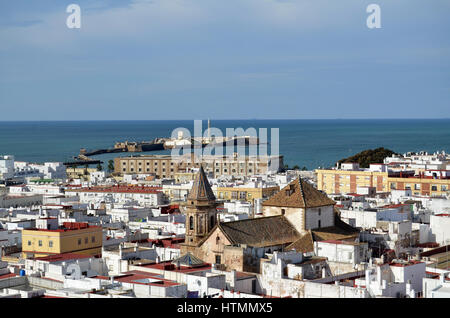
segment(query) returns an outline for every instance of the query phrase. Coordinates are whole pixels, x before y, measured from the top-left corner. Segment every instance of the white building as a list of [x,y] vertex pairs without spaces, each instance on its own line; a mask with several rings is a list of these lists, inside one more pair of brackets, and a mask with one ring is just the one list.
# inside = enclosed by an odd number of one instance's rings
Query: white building
[[146,208],[130,207],[116,207],[106,211],[106,214],[111,215],[112,222],[125,222],[127,223],[131,221],[135,221],[139,219],[147,219],[151,213],[150,209]]
[[[0,247],[12,246],[21,245],[22,239],[21,235],[21,231],[15,230],[11,231],[2,229],[0,229]],[[1,258],[1,253],[0,256]]]
[[423,298],[450,298],[450,278],[448,272],[444,272],[436,275],[438,277],[428,277],[423,279]]
[[365,274],[365,278],[357,279],[355,281],[355,286],[364,286],[372,297],[382,296],[385,297],[394,297],[398,298],[403,297],[408,297],[413,298],[417,297],[418,293],[422,293],[422,283],[426,273],[426,263],[415,261],[410,261],[394,260],[394,262],[390,264],[375,265],[366,270]]
[[8,155],[4,156],[0,156],[0,180],[11,179],[14,175],[14,156]]
[[329,261],[333,262],[337,262],[348,263],[354,265],[356,265],[367,261],[370,256],[368,250],[368,243],[362,242],[341,241],[331,240],[325,241],[318,241],[314,243],[315,254],[320,257],[326,257]]
[[432,240],[441,245],[445,245],[450,244],[450,214],[439,214],[435,215],[430,215],[430,227],[432,238]]
[[382,221],[395,222],[399,222],[406,221],[411,219],[411,215],[403,210],[395,208],[373,208],[375,209],[359,210],[355,210],[341,209],[341,219],[347,223],[352,226],[361,228],[365,229],[370,228],[375,228],[378,226],[378,222]]
[[47,162],[43,164],[30,163],[26,162],[17,162],[17,160],[14,164],[14,173],[16,177],[27,178],[33,177],[37,177],[47,179],[53,179],[64,180],[67,178],[66,169],[62,162]]
[[163,204],[163,194],[160,189],[162,188],[145,186],[129,186],[118,185],[114,186],[102,186],[73,189],[66,190],[66,193],[77,195],[80,198],[80,202],[88,203],[100,201],[123,204],[132,202],[145,207],[154,207]]
[[27,275],[39,273],[43,277],[60,281],[62,281],[68,276],[72,276],[72,278],[92,277],[94,276],[107,274],[107,269],[105,261],[103,258],[95,258],[87,255],[71,254],[66,254],[52,255],[35,259],[25,259],[25,271]]
[[53,196],[64,195],[64,191],[62,187],[54,184],[34,182],[26,185],[10,186],[9,188],[10,194],[15,195],[43,195],[44,197]]

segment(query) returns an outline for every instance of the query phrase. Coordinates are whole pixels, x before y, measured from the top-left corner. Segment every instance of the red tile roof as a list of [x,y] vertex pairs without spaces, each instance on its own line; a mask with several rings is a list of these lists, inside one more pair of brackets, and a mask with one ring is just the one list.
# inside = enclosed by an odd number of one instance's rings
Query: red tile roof
[[58,229],[50,230],[52,229],[48,229],[32,228],[26,230],[49,232],[62,232],[78,230],[90,228],[92,229],[95,228],[99,229],[103,228],[101,226],[97,226],[89,225],[88,223],[84,222],[64,222],[62,226],[58,227]]
[[0,280],[2,279],[13,278],[11,277],[16,277],[17,275],[13,273],[10,273],[6,274],[0,275]]
[[391,263],[388,265],[392,266],[397,267],[402,267],[414,265],[419,264],[424,262],[419,261],[411,260],[410,261],[403,263]]

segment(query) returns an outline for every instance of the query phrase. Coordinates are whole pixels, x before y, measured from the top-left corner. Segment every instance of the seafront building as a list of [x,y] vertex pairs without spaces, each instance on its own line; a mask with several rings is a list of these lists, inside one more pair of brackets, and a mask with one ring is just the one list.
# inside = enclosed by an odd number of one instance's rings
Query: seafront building
[[222,175],[235,176],[248,176],[258,174],[264,174],[277,172],[284,166],[283,161],[283,156],[238,156],[236,152],[233,156],[220,156],[210,155],[199,157],[193,153],[174,157],[167,155],[135,156],[127,157],[117,157],[114,161],[115,173],[120,174],[152,174],[159,178],[175,178],[181,172],[188,172],[192,168],[199,168],[202,164],[206,173],[212,173],[214,178]]

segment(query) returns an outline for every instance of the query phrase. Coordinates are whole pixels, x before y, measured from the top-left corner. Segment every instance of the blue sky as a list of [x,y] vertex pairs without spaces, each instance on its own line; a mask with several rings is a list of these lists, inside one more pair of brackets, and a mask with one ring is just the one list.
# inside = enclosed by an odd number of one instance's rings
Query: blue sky
[[[187,119],[356,118],[450,118],[450,0],[394,0],[225,0],[102,0],[57,0],[16,0],[0,2],[0,120]],[[82,28],[78,30],[66,28],[66,7],[72,3],[80,4],[82,12]],[[366,8],[372,2],[381,6],[381,29],[368,29],[366,25]]]

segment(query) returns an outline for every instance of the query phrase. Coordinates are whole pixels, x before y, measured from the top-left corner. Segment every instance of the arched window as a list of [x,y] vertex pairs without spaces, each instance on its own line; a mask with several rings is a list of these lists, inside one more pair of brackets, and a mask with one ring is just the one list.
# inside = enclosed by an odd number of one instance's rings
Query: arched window
[[194,220],[193,216],[190,216],[189,219],[189,229],[192,230],[194,229]]

